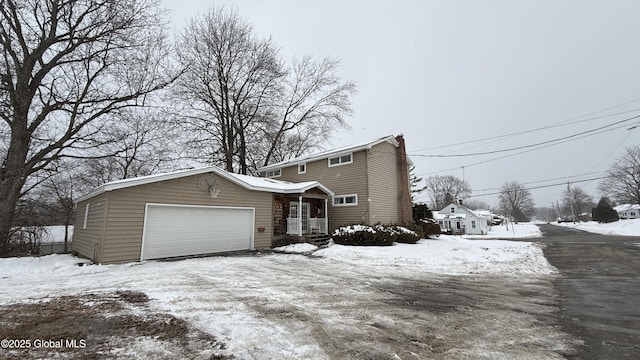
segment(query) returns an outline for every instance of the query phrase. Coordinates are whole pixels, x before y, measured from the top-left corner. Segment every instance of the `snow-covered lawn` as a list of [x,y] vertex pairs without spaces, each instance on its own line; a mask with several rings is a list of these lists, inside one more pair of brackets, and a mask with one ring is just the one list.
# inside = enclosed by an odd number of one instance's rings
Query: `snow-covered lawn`
[[627,219],[609,223],[599,223],[594,221],[574,223],[551,223],[554,225],[568,227],[599,234],[629,236],[640,236],[640,219]]
[[[149,305],[158,311],[171,314],[226,343],[226,352],[242,359],[322,359],[334,357],[337,351],[371,348],[370,331],[389,331],[379,341],[388,337],[404,337],[406,331],[446,338],[451,335],[436,335],[457,331],[470,331],[490,326],[479,321],[490,321],[495,327],[491,332],[470,334],[469,338],[456,338],[450,346],[456,349],[452,354],[463,354],[468,358],[507,358],[527,352],[545,356],[566,350],[564,336],[557,327],[546,326],[525,312],[507,310],[513,302],[525,307],[520,300],[504,300],[507,305],[498,306],[506,318],[496,319],[501,315],[483,315],[487,310],[483,305],[472,315],[472,303],[460,315],[452,304],[445,318],[433,313],[430,308],[411,308],[411,315],[404,314],[406,306],[392,305],[397,297],[413,289],[440,296],[438,283],[447,290],[446,278],[452,274],[459,278],[455,283],[470,281],[471,285],[485,278],[496,290],[484,290],[492,305],[509,290],[501,282],[513,284],[514,297],[531,281],[533,292],[552,291],[545,277],[557,271],[544,258],[541,248],[531,243],[494,240],[469,240],[450,235],[431,240],[421,240],[416,244],[398,244],[386,247],[358,247],[334,245],[319,250],[306,243],[275,249],[281,253],[189,259],[178,261],[152,261],[114,265],[90,265],[84,260],[68,255],[52,255],[36,258],[0,258],[0,305],[36,302],[59,296],[104,293],[126,290],[144,292],[151,299]],[[391,344],[374,345],[371,355],[399,353]],[[472,294],[450,298],[444,304],[470,301],[477,295]],[[508,341],[494,344],[492,338],[500,331],[508,332]],[[530,306],[541,307],[554,296],[546,294]],[[330,350],[324,341],[331,340],[348,348]],[[413,286],[389,292],[402,282]],[[432,354],[433,349],[424,348],[422,354]],[[485,289],[488,285],[478,285],[478,289]],[[159,346],[151,340],[149,347]]]
[[467,239],[513,239],[536,238],[542,237],[542,234],[537,225],[530,223],[522,223],[514,224],[510,223],[507,225],[496,225],[491,227],[488,234],[484,235],[464,235],[463,237]]

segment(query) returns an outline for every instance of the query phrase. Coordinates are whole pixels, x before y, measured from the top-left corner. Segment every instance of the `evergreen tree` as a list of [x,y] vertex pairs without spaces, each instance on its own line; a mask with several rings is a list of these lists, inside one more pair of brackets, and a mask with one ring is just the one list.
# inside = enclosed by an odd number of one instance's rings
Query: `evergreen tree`
[[601,223],[606,223],[618,221],[619,219],[617,212],[612,208],[607,199],[603,197],[599,201],[596,207],[592,209],[592,219]]

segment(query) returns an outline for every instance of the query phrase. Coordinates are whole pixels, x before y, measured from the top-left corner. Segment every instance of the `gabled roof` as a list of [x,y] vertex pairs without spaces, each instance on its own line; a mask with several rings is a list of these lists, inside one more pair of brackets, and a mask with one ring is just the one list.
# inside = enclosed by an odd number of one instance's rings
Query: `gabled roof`
[[440,210],[440,211],[448,209],[455,206],[461,209],[471,215],[481,219],[483,218],[483,216],[476,212],[463,205],[453,202],[455,203],[451,203],[447,206]]
[[141,185],[191,176],[196,175],[209,173],[218,175],[244,188],[249,190],[287,194],[299,194],[316,187],[332,197],[334,194],[331,190],[322,184],[316,181],[312,181],[296,183],[266,178],[261,178],[240,174],[230,173],[219,168],[213,166],[200,168],[183,170],[167,173],[146,176],[109,182],[98,187],[91,192],[76,199],[76,203],[80,202],[105,192]]
[[376,145],[385,142],[389,142],[398,148],[399,144],[394,135],[390,135],[371,141],[347,146],[335,149],[329,150],[284,161],[263,167],[258,169],[260,172],[284,167],[293,166],[295,165],[324,159],[332,156],[370,149]]

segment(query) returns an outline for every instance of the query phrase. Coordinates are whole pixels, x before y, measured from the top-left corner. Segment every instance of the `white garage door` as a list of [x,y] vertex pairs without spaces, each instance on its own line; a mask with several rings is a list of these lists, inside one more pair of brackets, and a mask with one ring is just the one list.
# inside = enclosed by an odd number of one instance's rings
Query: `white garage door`
[[141,260],[241,250],[252,249],[253,245],[254,210],[246,208],[214,207],[182,206],[176,206],[156,204],[147,204],[142,247]]

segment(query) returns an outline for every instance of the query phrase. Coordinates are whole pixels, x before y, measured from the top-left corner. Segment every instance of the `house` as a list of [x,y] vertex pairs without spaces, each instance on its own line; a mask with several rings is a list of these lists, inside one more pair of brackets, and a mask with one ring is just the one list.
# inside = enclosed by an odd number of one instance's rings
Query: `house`
[[613,209],[617,212],[620,219],[633,219],[640,218],[640,205],[636,204],[623,204],[613,207]]
[[258,169],[261,177],[295,182],[318,181],[335,193],[328,206],[329,228],[332,230],[344,225],[355,224],[400,224],[412,221],[412,208],[409,181],[409,167],[411,163],[406,154],[403,136],[388,136],[368,142],[322,152],[277,163]]
[[271,247],[287,236],[299,237],[306,234],[314,234],[328,238],[328,215],[329,200],[335,195],[330,189],[316,181],[293,182],[228,173],[216,167],[206,167],[111,182],[100,186],[90,193],[76,200],[77,214],[72,244],[72,251],[97,263],[115,263]]
[[483,235],[488,233],[489,227],[486,218],[472,210],[462,205],[462,200],[459,200],[458,203],[452,203],[445,207],[441,210],[433,213],[434,220],[437,221],[443,231],[450,231],[454,234],[460,234]]

